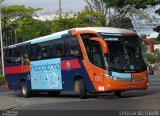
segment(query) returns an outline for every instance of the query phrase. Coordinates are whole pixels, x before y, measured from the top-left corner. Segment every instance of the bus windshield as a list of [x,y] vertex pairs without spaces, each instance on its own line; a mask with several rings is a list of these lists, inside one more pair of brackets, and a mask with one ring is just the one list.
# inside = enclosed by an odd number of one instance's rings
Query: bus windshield
[[146,65],[143,48],[142,47],[140,39],[139,40],[138,36],[128,36],[130,37],[124,36],[106,36],[103,38],[107,41],[109,52],[107,56],[106,54],[107,63],[108,61],[108,66],[109,70],[115,71],[118,72],[141,72],[146,70]]

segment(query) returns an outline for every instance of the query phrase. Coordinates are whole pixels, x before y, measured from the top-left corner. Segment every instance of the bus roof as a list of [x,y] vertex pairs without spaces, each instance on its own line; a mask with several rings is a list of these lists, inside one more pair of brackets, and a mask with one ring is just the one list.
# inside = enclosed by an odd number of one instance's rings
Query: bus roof
[[117,28],[109,27],[85,27],[83,28],[75,28],[76,31],[87,30],[98,32],[109,33],[114,33],[127,34],[136,34],[136,32],[130,30]]
[[37,38],[32,40],[27,41],[13,45],[7,46],[10,47],[15,47],[19,45],[27,44],[28,43],[32,43],[32,44],[44,41],[53,40],[51,39],[56,39],[60,38],[63,34],[68,34],[68,32],[74,29],[74,30],[79,31],[85,30],[88,31],[93,31],[97,32],[101,33],[99,32],[108,33],[112,33],[127,34],[136,34],[136,32],[130,30],[117,28],[107,27],[86,27],[82,28],[75,28],[59,32],[55,33],[42,37]]
[[59,37],[64,34],[68,34],[68,31],[70,30],[66,30],[64,31],[63,31],[55,33],[45,36],[34,39],[30,40],[20,43],[8,46],[6,47],[12,48],[13,46],[13,48],[19,45],[21,45],[29,43],[34,43],[39,42],[44,40],[47,41],[51,39],[61,38]]

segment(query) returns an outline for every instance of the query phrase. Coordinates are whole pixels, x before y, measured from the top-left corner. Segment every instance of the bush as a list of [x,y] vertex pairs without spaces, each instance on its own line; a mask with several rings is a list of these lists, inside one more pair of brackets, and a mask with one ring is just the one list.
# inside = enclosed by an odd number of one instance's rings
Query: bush
[[0,75],[0,85],[4,85],[5,83],[5,77],[2,75]]

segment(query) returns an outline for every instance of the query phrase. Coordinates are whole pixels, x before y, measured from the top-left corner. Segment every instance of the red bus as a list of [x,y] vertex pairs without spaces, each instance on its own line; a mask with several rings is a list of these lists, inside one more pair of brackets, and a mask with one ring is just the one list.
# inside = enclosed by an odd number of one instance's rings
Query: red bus
[[[63,91],[75,91],[79,93],[80,98],[86,98],[86,93],[95,93],[114,92],[114,95],[119,97],[121,96],[121,92],[131,90],[143,89],[147,89],[148,85],[148,76],[146,60],[144,51],[142,45],[142,41],[135,32],[128,30],[115,28],[103,27],[87,27],[85,28],[76,28],[56,33],[21,43],[9,46],[4,48],[5,70],[5,76],[10,90],[20,91],[24,97],[29,97],[34,92],[39,92],[44,91],[50,94],[55,95],[59,95]],[[154,47],[150,44],[152,49]]]

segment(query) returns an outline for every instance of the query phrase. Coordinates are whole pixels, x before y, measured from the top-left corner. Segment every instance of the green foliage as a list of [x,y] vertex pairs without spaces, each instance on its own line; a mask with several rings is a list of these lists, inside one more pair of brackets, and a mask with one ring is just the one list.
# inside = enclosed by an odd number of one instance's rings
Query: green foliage
[[[122,21],[126,19],[125,18],[129,17],[133,17],[134,16],[135,18],[135,14],[140,18],[144,17],[142,18],[147,17],[148,19],[148,16],[143,13],[142,14],[143,9],[146,9],[152,6],[154,6],[160,4],[160,0],[103,0],[106,5],[107,8],[111,8],[115,10],[116,10],[116,19],[117,17],[120,18]],[[114,25],[114,27],[122,27],[118,25],[115,25],[118,24],[119,23],[116,23],[117,24],[112,23],[113,22],[115,21],[111,20],[110,24],[111,24],[115,24]],[[132,25],[130,22],[130,26]],[[114,17],[111,18],[113,19]],[[128,26],[127,23],[126,25]],[[128,27],[127,28],[128,30]]]
[[[136,9],[140,9],[141,8],[145,9],[149,6],[153,6],[159,3],[160,1],[160,0],[108,0],[84,0],[90,2],[94,1],[96,3],[94,4],[98,11],[94,10],[83,10],[82,12],[76,13],[69,12],[65,13],[62,17],[56,17],[55,20],[51,21],[42,21],[33,19],[33,16],[36,16],[36,12],[42,9],[38,8],[26,7],[22,5],[17,5],[3,6],[1,7],[2,13],[2,27],[4,38],[8,36],[8,31],[12,30],[12,32],[16,32],[16,37],[14,38],[18,38],[20,42],[36,38],[50,34],[54,32],[57,32],[77,27],[101,26],[106,26],[106,22],[105,17],[107,12],[104,12],[109,8],[115,8],[118,13],[119,14],[115,16],[110,18],[110,21],[109,26],[123,28],[129,29],[133,28],[131,18],[129,18],[127,14],[132,12]],[[153,39],[154,43],[160,43],[159,41],[154,41]],[[159,13],[159,10],[157,10],[157,13]],[[105,7],[107,8],[102,8]]]
[[39,8],[26,7],[23,5],[11,5],[9,6],[2,6],[1,10],[2,12],[2,18],[3,22],[4,20],[6,21],[19,19],[19,18],[21,19],[32,18],[32,17],[37,15],[34,13],[38,11],[43,9]]
[[19,40],[19,42],[30,40],[36,38],[50,34],[51,32],[49,29],[50,24],[47,21],[45,22],[39,20],[32,19],[30,20],[25,21],[23,20],[18,21],[17,33],[17,37]]
[[[5,40],[10,37],[12,37],[14,39],[18,38],[16,36],[15,38],[15,33],[13,34],[12,36],[10,32],[12,31],[12,32],[16,32],[17,28],[22,28],[21,26],[19,27],[19,22],[24,21],[22,22],[26,22],[26,24],[28,24],[31,22],[27,23],[27,21],[33,20],[33,16],[36,16],[36,12],[42,9],[40,8],[38,8],[26,7],[22,5],[11,5],[9,6],[3,6],[1,7],[2,19],[2,25],[3,37]],[[19,29],[18,32],[18,37],[22,38],[20,37],[23,36],[21,41],[29,39],[28,38],[28,37],[25,39],[23,39],[25,35],[24,36],[24,32],[21,36],[19,34]],[[25,25],[24,25],[25,27],[27,26]],[[33,26],[32,28],[34,28]]]
[[148,8],[149,5],[154,6],[159,4],[160,2],[160,0],[104,0],[104,1],[106,4],[106,6],[119,8],[123,8],[125,6],[129,6],[137,8],[135,9],[140,9],[140,8],[144,9]]
[[95,12],[103,14],[106,18],[107,14],[107,8],[104,3],[104,0],[83,0],[85,1],[87,5],[85,7],[86,10],[96,11]]
[[0,75],[0,85],[4,85],[5,83],[5,77],[2,75]]
[[122,18],[120,17],[112,17],[110,20],[109,24],[108,25],[112,27],[120,28],[129,29],[133,29],[134,28],[131,20],[129,17]]
[[53,21],[42,21],[33,19],[33,16],[36,16],[36,12],[42,9],[38,8],[36,8],[26,7],[22,5],[11,5],[9,6],[4,6],[0,9],[2,9],[2,21],[3,29],[2,27],[3,33],[3,34],[7,39],[8,34],[8,30],[16,30],[16,37],[14,38],[18,38],[18,42],[26,41],[32,39],[47,35],[52,33],[77,27],[92,26],[105,26],[105,17],[103,14],[99,13],[89,10],[85,10],[81,12],[77,13],[71,13],[73,12],[63,14],[63,16],[62,17],[58,17]]
[[[68,14],[70,13],[66,13],[62,16],[64,17],[59,17],[54,21],[53,22],[51,26],[51,30],[52,32],[56,32],[65,30],[70,29],[76,27],[76,25],[77,19],[75,18],[76,14],[71,14],[73,13]],[[72,15],[74,16],[71,16]]]
[[148,53],[147,55],[148,61],[152,64],[156,63],[160,63],[160,53],[158,49],[156,49],[154,53],[155,54]]
[[56,32],[69,29],[77,27],[82,27],[97,26],[105,26],[105,16],[103,14],[99,13],[89,10],[84,10],[84,11],[74,14],[65,13],[62,17],[58,17],[53,23],[51,29],[52,32]]
[[95,12],[91,10],[85,10],[83,11],[79,13],[78,12],[77,18],[77,22],[76,26],[79,27],[94,26],[106,26],[105,19],[105,18],[104,14]]
[[156,38],[151,38],[150,40],[155,44],[160,44],[160,38],[154,39]]

